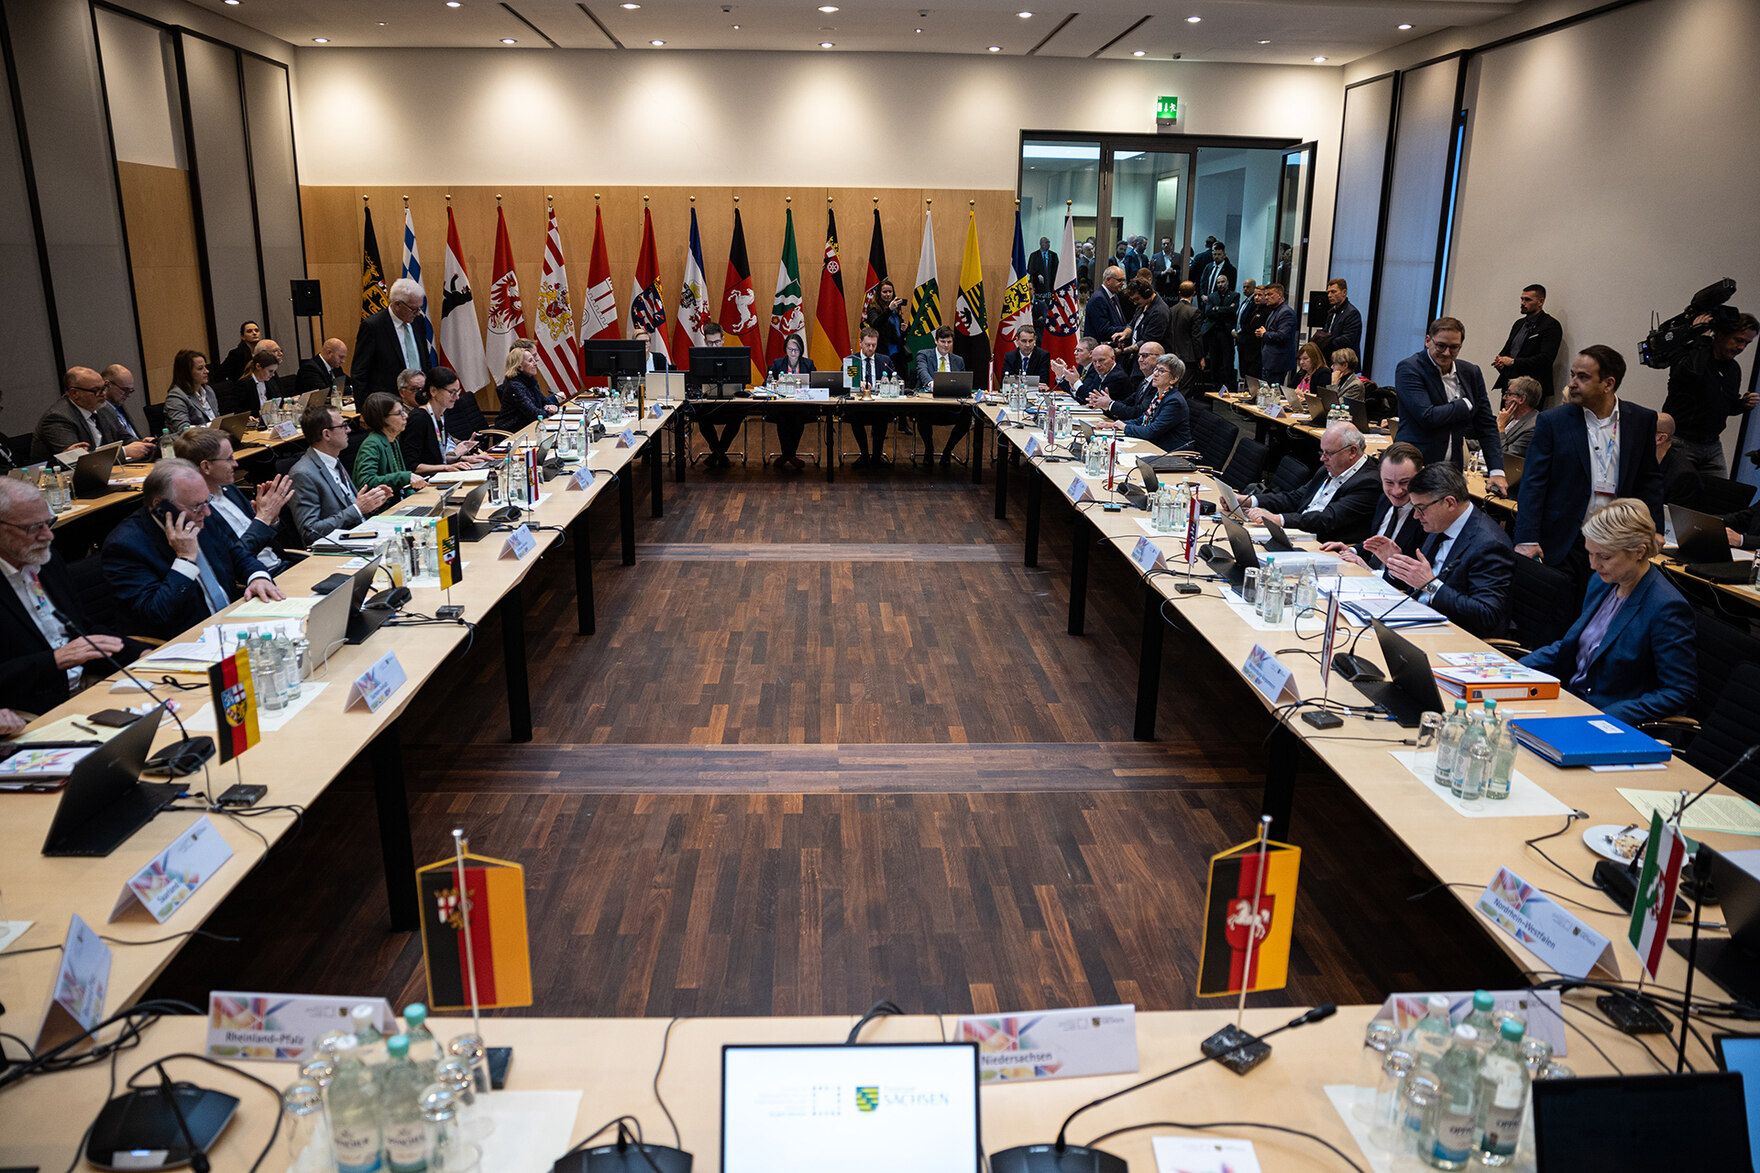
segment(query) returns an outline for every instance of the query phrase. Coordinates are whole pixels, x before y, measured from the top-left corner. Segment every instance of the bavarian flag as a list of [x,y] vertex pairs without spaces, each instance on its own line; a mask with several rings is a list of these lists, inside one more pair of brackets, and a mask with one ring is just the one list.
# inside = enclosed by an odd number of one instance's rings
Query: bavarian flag
[[910,301],[910,319],[907,331],[906,343],[913,365],[917,354],[934,346],[933,334],[942,324],[931,214],[926,210],[916,283]]
[[231,656],[223,659],[210,669],[210,686],[215,709],[219,762],[225,763],[258,743],[260,737],[248,650],[242,648]]
[[1283,988],[1286,984],[1301,849],[1283,843],[1253,840],[1227,850],[1211,858],[1197,996],[1208,997],[1238,994],[1244,989],[1249,993]]
[[361,293],[361,319],[365,319],[388,308],[388,295],[370,207],[365,207]]
[[[456,858],[449,857],[417,869],[424,957],[430,1010],[469,1010],[472,997],[470,974],[474,972],[478,1008],[522,1007],[533,1004],[522,866],[466,852],[461,870]],[[467,914],[470,927],[468,942],[465,927]],[[460,890],[460,870],[465,888]]]
[[459,530],[458,513],[442,515],[436,522],[436,535],[439,558],[439,573],[440,585],[443,590],[448,589],[463,579],[463,564],[459,546]]

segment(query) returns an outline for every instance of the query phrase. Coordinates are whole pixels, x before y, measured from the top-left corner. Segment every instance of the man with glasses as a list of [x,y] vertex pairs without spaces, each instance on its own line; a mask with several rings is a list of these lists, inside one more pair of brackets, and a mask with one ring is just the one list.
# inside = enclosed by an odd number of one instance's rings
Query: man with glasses
[[358,490],[339,459],[348,447],[349,428],[336,410],[321,405],[305,410],[299,424],[309,447],[288,473],[293,483],[294,521],[302,538],[308,545],[337,530],[357,525],[392,499],[395,491],[387,485]]
[[1487,484],[1499,493],[1507,493],[1495,410],[1491,405],[1479,366],[1458,359],[1465,338],[1464,324],[1453,317],[1440,317],[1429,326],[1423,350],[1398,362],[1395,379],[1399,421],[1396,439],[1416,445],[1430,464],[1446,461],[1461,469],[1466,467],[1466,440],[1478,439],[1488,472]]
[[1415,554],[1405,555],[1389,537],[1370,537],[1363,545],[1384,563],[1384,576],[1480,639],[1503,637],[1508,623],[1509,595],[1515,556],[1511,540],[1501,527],[1470,502],[1464,476],[1453,464],[1429,464],[1412,479],[1409,489],[1412,510],[1427,536]]
[[396,378],[404,369],[426,369],[426,343],[422,327],[417,322],[425,306],[425,293],[420,283],[408,278],[399,278],[390,286],[388,307],[364,319],[357,335],[350,377],[355,401],[362,404],[371,393],[397,394]]
[[1321,550],[1340,554],[1344,560],[1371,570],[1381,570],[1382,563],[1369,547],[1378,539],[1391,541],[1395,550],[1406,555],[1417,551],[1426,535],[1414,514],[1409,492],[1412,480],[1425,466],[1421,453],[1408,443],[1390,444],[1382,453],[1379,462],[1380,498],[1376,501],[1367,538],[1353,546],[1342,542],[1323,542]]
[[279,538],[279,516],[293,494],[290,477],[278,476],[258,486],[254,502],[236,485],[238,462],[234,455],[231,437],[223,431],[202,427],[188,428],[174,440],[175,455],[197,467],[210,489],[209,504],[215,521],[225,523],[247,551],[251,551],[272,575],[277,575],[299,557],[286,551]]
[[88,621],[66,565],[53,550],[53,514],[40,493],[29,482],[0,477],[0,574],[6,581],[0,592],[0,701],[0,707],[37,715],[48,711],[109,670],[106,664],[92,664],[108,655],[123,661],[133,660],[144,648],[98,628]]
[[143,506],[114,529],[103,545],[103,570],[128,630],[166,640],[199,624],[240,598],[278,601],[286,598],[263,567],[224,524],[210,524],[209,486],[196,466],[175,457],[157,462],[143,485]]
[[1336,422],[1324,431],[1320,443],[1322,466],[1302,487],[1292,493],[1267,492],[1246,497],[1249,521],[1257,524],[1267,519],[1278,525],[1313,532],[1324,542],[1356,543],[1371,534],[1372,517],[1381,491],[1377,464],[1367,454],[1365,439],[1353,424]]
[[85,367],[72,367],[63,376],[63,395],[44,412],[34,429],[30,459],[34,464],[71,449],[92,450],[127,438],[114,412],[108,410],[103,379],[96,371]]
[[1102,272],[1101,285],[1090,295],[1086,308],[1082,332],[1110,345],[1117,346],[1130,336],[1125,314],[1119,299],[1126,280],[1125,270],[1117,265],[1110,265]]
[[123,455],[127,461],[149,460],[157,456],[157,445],[151,438],[143,438],[142,431],[136,428],[127,408],[127,401],[135,391],[136,383],[132,372],[120,364],[111,364],[101,371],[104,402],[113,414],[125,440]]

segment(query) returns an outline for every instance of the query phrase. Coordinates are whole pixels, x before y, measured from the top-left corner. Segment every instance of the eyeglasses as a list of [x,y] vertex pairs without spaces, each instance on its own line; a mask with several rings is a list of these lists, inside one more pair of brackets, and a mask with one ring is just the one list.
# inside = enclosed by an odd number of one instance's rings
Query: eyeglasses
[[53,527],[54,523],[53,519],[24,523],[17,523],[0,519],[0,523],[23,532],[27,535],[32,535],[42,532],[49,532]]
[[1414,516],[1422,518],[1427,510],[1451,498],[1447,497],[1436,499],[1426,502],[1419,501],[1415,497],[1411,499]]
[[1349,447],[1344,447],[1332,450],[1328,450],[1322,447],[1320,453],[1324,459],[1330,459],[1355,450]]

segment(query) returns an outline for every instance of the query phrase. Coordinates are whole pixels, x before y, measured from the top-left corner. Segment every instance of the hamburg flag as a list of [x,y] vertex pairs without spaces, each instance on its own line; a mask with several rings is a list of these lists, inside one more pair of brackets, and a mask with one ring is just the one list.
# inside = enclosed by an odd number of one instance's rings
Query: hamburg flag
[[484,347],[471,285],[464,263],[451,205],[447,207],[448,227],[439,336],[439,360],[458,374],[466,391],[474,392],[482,387],[486,376],[495,381],[486,364]]
[[889,275],[880,216],[876,205],[873,211],[873,221],[866,276],[863,289],[863,306],[872,298],[874,291]]
[[457,512],[443,515],[436,521],[436,540],[439,559],[439,579],[442,590],[449,589],[463,578],[463,564],[459,547],[459,520]]
[[917,354],[934,346],[933,334],[942,324],[931,213],[926,210],[916,283],[912,293],[906,343],[913,363]]
[[965,240],[958,291],[955,301],[955,351],[964,361],[967,370],[974,372],[979,386],[983,386],[983,376],[990,358],[990,343],[987,326],[987,315],[975,217],[975,212],[969,212],[968,229]]
[[515,338],[529,338],[515,270],[512,259],[504,212],[498,205],[497,212],[498,220],[490,296],[486,361],[492,383],[498,384],[503,376],[507,355]]
[[[457,859],[448,858],[417,869],[423,947],[430,1010],[463,1010],[472,1006],[472,973],[479,1008],[531,1006],[532,998],[523,870],[519,865],[466,853],[461,894]],[[467,913],[470,927],[469,939],[464,931]]]
[[361,316],[363,320],[388,307],[388,296],[383,274],[383,269],[370,207],[365,207],[361,293]]
[[259,730],[248,649],[242,649],[211,667],[209,673],[212,698],[215,708],[219,762],[224,763],[241,754],[259,741]]
[[1653,811],[1630,921],[1628,936],[1646,973],[1655,981],[1667,942],[1667,926],[1672,919],[1679,877],[1685,855],[1685,843],[1673,826],[1663,821],[1659,811]]
[[724,334],[733,336],[750,350],[752,371],[750,381],[755,385],[763,381],[763,371],[760,366],[762,349],[759,345],[758,329],[759,321],[754,311],[755,291],[751,275],[741,216],[736,206],[720,321]]
[[771,312],[765,355],[765,370],[784,356],[785,343],[789,337],[795,337],[806,352],[805,323],[798,259],[791,208],[786,211],[784,240]]
[[540,288],[537,322],[537,339],[541,363],[553,391],[565,399],[578,394],[581,388],[581,357],[575,330],[575,320],[570,302],[565,260],[556,217],[552,206],[548,212],[548,225]]
[[711,318],[696,211],[694,206],[691,210],[691,224],[684,272],[681,284],[677,319],[675,323],[672,351],[680,364],[688,363],[690,348],[704,345],[704,328]]
[[993,382],[999,382],[1005,357],[1015,349],[1016,336],[1022,325],[1032,325],[1032,280],[1027,268],[1022,231],[1020,211],[1017,206],[1016,213],[1009,283],[1005,292],[993,363]]
[[815,313],[816,330],[812,339],[811,360],[818,371],[836,370],[850,352],[849,325],[841,274],[841,265],[834,213],[829,208],[822,274],[818,290]]
[[[406,201],[401,276],[422,284],[422,272],[412,215]],[[426,303],[418,314],[421,323],[422,345],[429,368],[438,364],[434,349],[434,332]]]
[[1277,842],[1252,840],[1211,857],[1197,995],[1203,997],[1237,994],[1244,988],[1249,992],[1284,988],[1286,984],[1301,849]]
[[1050,302],[1046,314],[1045,337],[1040,340],[1040,346],[1047,351],[1052,359],[1060,359],[1067,364],[1073,363],[1079,327],[1074,250],[1073,214],[1066,210],[1063,244]]
[[585,295],[582,300],[581,323],[579,334],[581,340],[617,339],[621,337],[613,287],[606,250],[601,209],[596,206],[594,237],[590,257]]
[[650,350],[656,349],[664,356],[667,352],[665,328],[667,318],[662,284],[660,279],[650,210],[644,208],[643,237],[635,275],[635,288],[629,308],[629,321],[631,337],[643,331],[651,337]]

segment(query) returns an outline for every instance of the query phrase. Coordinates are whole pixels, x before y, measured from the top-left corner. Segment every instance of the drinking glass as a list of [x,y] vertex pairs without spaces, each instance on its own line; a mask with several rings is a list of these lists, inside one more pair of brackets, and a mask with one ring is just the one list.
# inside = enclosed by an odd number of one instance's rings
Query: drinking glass
[[[1364,1045],[1359,1057],[1358,1073],[1355,1082],[1356,1086],[1373,1090],[1378,1087],[1389,1052],[1398,1047],[1402,1033],[1394,1020],[1378,1020],[1370,1021],[1365,1031]],[[1373,1095],[1358,1099],[1352,1114],[1365,1123],[1373,1124],[1376,1116],[1375,1106],[1379,1097]]]
[[324,1092],[316,1082],[302,1078],[282,1091],[282,1108],[286,1133],[286,1166],[290,1173],[332,1173],[336,1169],[334,1154],[329,1148],[328,1129],[324,1127]]
[[481,1167],[482,1152],[479,1146],[465,1139],[461,1132],[457,1099],[452,1089],[441,1084],[433,1084],[424,1089],[420,1098],[420,1109],[428,1129],[427,1173],[473,1173]]
[[1435,774],[1437,745],[1444,718],[1441,712],[1431,711],[1422,713],[1416,739],[1413,766],[1420,778],[1429,779]]
[[1403,1120],[1403,1093],[1407,1077],[1418,1068],[1417,1053],[1404,1047],[1394,1046],[1385,1054],[1376,1093],[1371,1142],[1385,1151],[1393,1151],[1397,1145]]

